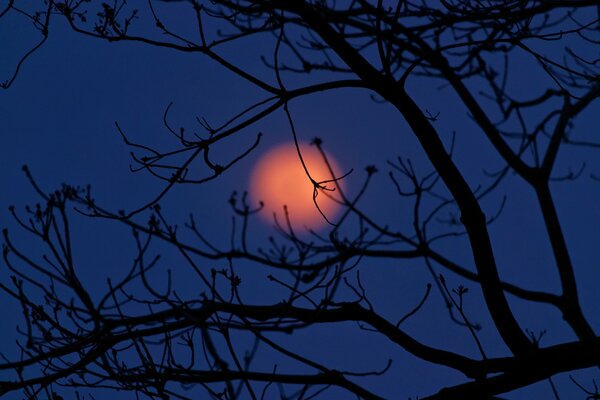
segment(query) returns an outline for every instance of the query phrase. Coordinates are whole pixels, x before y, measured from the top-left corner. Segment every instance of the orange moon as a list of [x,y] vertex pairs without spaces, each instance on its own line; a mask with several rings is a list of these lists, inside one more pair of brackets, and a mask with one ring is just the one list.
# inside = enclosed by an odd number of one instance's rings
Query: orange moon
[[[299,158],[295,145],[291,142],[272,147],[260,159],[254,167],[251,174],[249,195],[254,204],[263,201],[264,207],[260,214],[267,222],[274,223],[274,214],[280,225],[286,228],[284,205],[287,209],[294,230],[306,227],[317,230],[329,224],[318,211],[313,200],[314,187],[306,173]],[[300,142],[300,150],[306,167],[312,178],[318,182],[332,179],[332,175],[323,158],[316,147]],[[328,220],[332,221],[341,206],[327,196],[339,198],[338,190],[334,181],[321,184],[330,189],[336,189],[325,193],[321,190],[317,191],[316,201],[319,207]],[[336,161],[326,152],[328,161],[336,177],[341,177],[341,170]]]

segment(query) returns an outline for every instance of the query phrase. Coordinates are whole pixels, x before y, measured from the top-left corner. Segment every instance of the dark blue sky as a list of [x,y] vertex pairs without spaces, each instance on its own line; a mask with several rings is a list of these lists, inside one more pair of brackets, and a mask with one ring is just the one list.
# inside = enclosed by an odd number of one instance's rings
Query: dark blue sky
[[[38,258],[43,252],[42,246],[26,237],[9,215],[8,205],[16,205],[18,210],[39,200],[20,169],[26,163],[41,186],[49,191],[62,183],[91,184],[97,201],[107,208],[130,210],[140,206],[161,190],[165,184],[142,172],[130,174],[131,157],[115,127],[116,121],[132,140],[164,149],[178,146],[161,123],[166,106],[173,101],[169,118],[174,127],[184,126],[188,132],[202,131],[194,118],[203,117],[217,125],[264,96],[259,90],[202,56],[130,43],[107,43],[74,34],[57,22],[47,43],[26,61],[12,86],[0,94],[0,226],[8,228],[16,243]],[[364,166],[375,163],[380,171],[361,204],[378,221],[400,226],[410,226],[410,204],[395,195],[386,161],[409,157],[422,175],[432,170],[402,117],[390,105],[375,103],[364,89],[345,89],[295,100],[290,106],[299,135],[306,141],[317,135],[345,169],[355,171],[346,179],[350,194],[356,192],[365,175]],[[382,338],[349,324],[338,327],[326,325],[280,340],[334,368],[365,370],[382,368],[390,357],[396,361],[385,377],[364,380],[369,388],[388,399],[430,395],[442,386],[463,382],[461,375],[416,359]],[[509,176],[483,204],[484,211],[492,216],[507,198],[501,218],[489,227],[502,279],[531,289],[559,292],[559,280],[534,193],[518,177]],[[576,271],[583,311],[595,328],[600,328],[597,249],[600,230],[600,183],[590,180],[589,173],[600,175],[598,156],[591,149],[562,149],[556,170],[557,176],[586,164],[586,169],[578,181],[551,184]],[[223,142],[213,153],[218,158],[251,145],[260,131],[264,139],[256,151],[218,179],[201,186],[176,187],[160,202],[172,222],[182,223],[192,211],[207,236],[217,244],[227,245],[233,215],[227,201],[232,191],[246,191],[251,166],[271,145],[292,140],[284,112],[278,112]],[[455,161],[473,188],[490,182],[482,171],[496,171],[502,164],[450,89],[439,89],[439,82],[417,79],[410,82],[410,92],[422,107],[440,115],[434,124],[449,147],[453,131],[456,135]],[[114,222],[74,217],[75,251],[82,280],[93,294],[106,289],[105,277],[123,274],[135,255],[128,229]],[[428,283],[434,282],[421,261],[363,260],[360,273],[375,308],[391,321],[400,317],[419,301]],[[434,289],[423,310],[406,324],[406,331],[428,344],[477,357],[477,351],[467,331],[450,322],[440,294]],[[507,297],[519,322],[530,331],[547,330],[543,346],[576,339],[556,310]],[[36,32],[17,14],[0,22],[0,81],[10,76],[20,56],[36,38]],[[452,287],[463,284],[472,289],[466,300],[471,319],[483,325],[480,337],[489,357],[508,354],[492,324],[477,285],[440,269]],[[272,71],[261,66],[260,55],[271,56],[274,42],[267,40],[225,47],[222,55],[273,82]],[[276,302],[279,294],[265,276],[274,271],[246,262],[238,262],[236,267],[245,279],[241,289],[251,300]],[[518,58],[510,84],[517,91],[535,91],[553,85],[533,61],[524,56]],[[2,353],[15,356],[13,325],[20,322],[20,310],[14,301],[2,299]],[[472,270],[469,248],[463,237],[438,241],[437,249]],[[593,104],[575,121],[582,138],[592,139],[597,131],[598,104]],[[512,399],[551,398],[550,384],[545,381],[506,397]],[[253,248],[264,245],[273,228],[257,219],[251,227]],[[554,378],[562,399],[581,398],[581,393],[565,375]],[[171,251],[157,245],[156,252],[164,252],[163,266],[176,269],[181,260]],[[176,279],[182,293],[196,293],[196,289],[183,272]],[[305,76],[284,75],[285,82],[292,88],[307,80]],[[268,369],[272,363],[268,351],[258,356],[256,365]],[[583,384],[598,373],[594,371],[574,373]],[[223,268],[223,263],[204,262],[206,268]],[[7,271],[3,268],[0,281],[9,282]]]

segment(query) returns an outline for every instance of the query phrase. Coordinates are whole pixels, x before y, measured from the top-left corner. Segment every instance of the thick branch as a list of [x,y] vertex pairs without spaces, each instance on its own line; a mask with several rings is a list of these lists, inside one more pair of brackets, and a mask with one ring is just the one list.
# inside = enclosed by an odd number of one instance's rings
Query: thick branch
[[372,66],[354,49],[325,21],[310,7],[306,3],[299,1],[283,2],[293,11],[302,16],[305,20],[360,78],[370,83],[372,88],[385,99],[395,106],[405,118],[420,142],[428,157],[455,199],[461,212],[461,218],[469,237],[476,267],[481,280],[482,288],[486,304],[502,338],[514,354],[520,354],[531,350],[531,343],[519,326],[510,309],[501,286],[486,224],[486,218],[479,206],[478,201],[446,151],[435,130],[427,118],[402,87],[396,85],[390,80],[384,80],[379,72]]

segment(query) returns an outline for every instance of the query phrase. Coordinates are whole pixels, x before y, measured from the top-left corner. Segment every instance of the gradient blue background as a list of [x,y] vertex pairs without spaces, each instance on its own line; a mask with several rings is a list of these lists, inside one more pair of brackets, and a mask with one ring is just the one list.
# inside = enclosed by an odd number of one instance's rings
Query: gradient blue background
[[[16,243],[28,252],[40,256],[42,247],[20,231],[7,211],[9,204],[19,207],[39,201],[20,169],[26,163],[42,187],[49,190],[63,183],[91,185],[98,203],[113,209],[139,207],[161,189],[164,184],[143,173],[129,173],[129,150],[115,131],[116,120],[131,139],[160,148],[173,148],[178,145],[161,124],[165,107],[173,101],[170,121],[191,131],[201,131],[194,117],[205,117],[216,125],[262,97],[257,89],[199,54],[186,54],[134,44],[101,42],[71,33],[62,23],[55,23],[48,43],[26,62],[11,88],[0,93],[0,226],[8,228]],[[429,172],[429,165],[399,113],[386,104],[376,104],[365,90],[346,89],[335,92],[314,95],[292,102],[291,109],[300,136],[307,141],[317,135],[345,169],[355,169],[347,182],[350,193],[358,188],[368,164],[376,164],[380,171],[362,205],[378,220],[402,225],[410,222],[409,204],[397,198],[388,178],[386,161],[409,156],[422,174]],[[430,395],[443,386],[465,381],[460,374],[417,360],[373,333],[360,331],[353,323],[338,327],[324,325],[280,340],[334,368],[364,370],[382,368],[390,357],[395,362],[385,377],[364,379],[366,387],[389,399]],[[501,219],[489,227],[502,279],[528,288],[558,293],[559,284],[554,262],[533,192],[517,178],[510,175],[491,199],[482,203],[487,214],[494,214],[506,194],[507,202]],[[600,163],[594,151],[561,149],[556,171],[559,175],[578,168],[583,160],[588,167],[578,181],[551,185],[576,270],[584,312],[596,329],[600,328],[597,251],[600,215],[600,183],[589,180],[590,171],[600,175]],[[223,143],[215,153],[216,157],[250,145],[259,131],[265,135],[259,149],[219,179],[201,186],[177,187],[160,203],[171,221],[182,223],[192,211],[206,234],[218,244],[228,243],[232,214],[227,201],[232,191],[248,189],[249,170],[262,153],[273,144],[291,140],[291,133],[283,112],[278,112]],[[413,81],[410,91],[422,107],[440,115],[435,125],[448,145],[452,132],[456,132],[455,160],[473,187],[488,182],[481,171],[498,169],[502,164],[449,89],[438,90],[438,82]],[[105,277],[125,273],[135,255],[128,229],[111,221],[74,219],[76,256],[82,280],[92,293],[101,293],[106,287]],[[420,261],[364,260],[360,271],[374,307],[391,321],[399,318],[418,302],[431,278]],[[477,350],[467,331],[449,322],[441,296],[435,289],[421,312],[406,323],[405,330],[424,343],[477,357]],[[542,346],[575,339],[556,310],[508,297],[520,325],[532,331],[547,330]],[[0,25],[0,81],[11,75],[17,59],[38,38],[27,22],[17,16],[3,19]],[[466,299],[470,318],[483,326],[480,337],[489,357],[509,354],[494,330],[476,285],[442,270],[452,288],[463,283],[473,291]],[[272,41],[226,47],[221,54],[273,82],[272,72],[264,69],[258,57],[272,55]],[[235,266],[245,279],[240,290],[251,299],[268,301],[279,289],[269,292],[266,276],[274,271],[239,261]],[[2,298],[1,351],[8,356],[16,356],[14,327],[22,315],[16,302]],[[524,86],[523,94],[548,86],[548,80],[532,62],[524,58],[512,78],[514,87]],[[461,238],[438,243],[438,249],[471,268],[469,249]],[[598,104],[592,104],[575,123],[583,138],[592,139],[597,132]],[[543,382],[504,397],[512,399],[553,398],[549,383]],[[562,399],[585,398],[565,374],[554,378]],[[274,229],[256,219],[252,227],[253,247],[263,245]],[[182,260],[160,246],[155,252],[165,253],[164,264],[175,269]],[[587,387],[596,370],[573,373]],[[260,354],[256,365],[269,369],[272,363],[268,352]],[[178,282],[183,292],[195,290],[182,273]],[[305,77],[286,76],[291,88],[305,82]],[[225,263],[205,263],[206,268],[223,268]],[[343,392],[334,392],[324,398],[345,398]],[[8,282],[8,273],[3,268],[0,280]],[[132,398],[125,393],[112,398]],[[183,12],[185,4],[175,6]]]

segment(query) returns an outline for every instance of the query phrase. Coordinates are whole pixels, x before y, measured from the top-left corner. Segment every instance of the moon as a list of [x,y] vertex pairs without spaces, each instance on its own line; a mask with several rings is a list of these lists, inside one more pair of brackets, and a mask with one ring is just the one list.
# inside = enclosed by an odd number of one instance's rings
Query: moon
[[[264,209],[259,214],[268,223],[274,223],[274,216],[282,227],[286,227],[284,206],[286,206],[291,224],[294,229],[305,227],[315,230],[321,229],[328,225],[327,221],[318,210],[313,199],[314,188],[301,163],[295,144],[291,142],[278,145],[269,149],[259,160],[253,168],[250,178],[250,197],[253,203],[264,202]],[[315,181],[320,182],[332,179],[332,174],[322,156],[316,147],[301,142],[299,146],[303,161],[310,175]],[[328,220],[332,221],[340,210],[341,206],[329,197],[339,199],[339,192],[334,181],[321,184],[327,188],[336,190],[317,190],[316,202],[321,210]],[[341,174],[339,165],[330,154],[326,153],[327,159],[337,179]],[[337,183],[342,185],[341,180]]]

